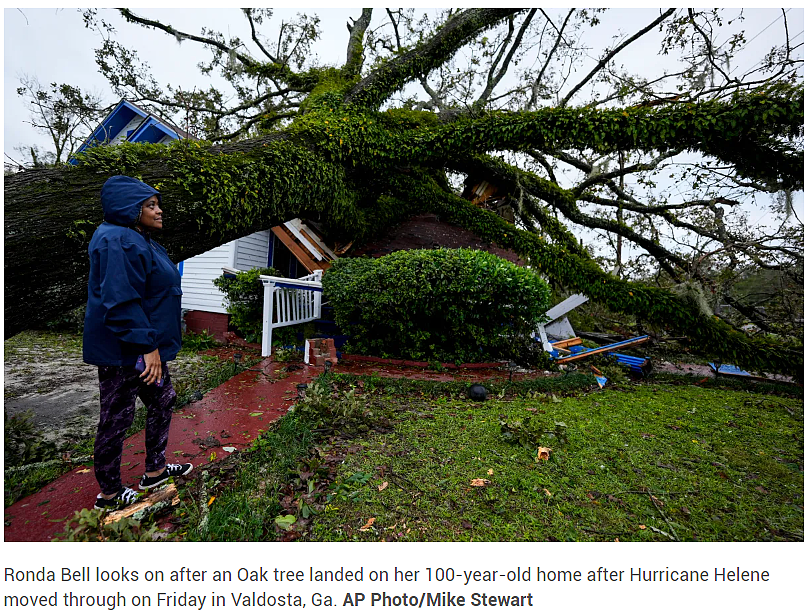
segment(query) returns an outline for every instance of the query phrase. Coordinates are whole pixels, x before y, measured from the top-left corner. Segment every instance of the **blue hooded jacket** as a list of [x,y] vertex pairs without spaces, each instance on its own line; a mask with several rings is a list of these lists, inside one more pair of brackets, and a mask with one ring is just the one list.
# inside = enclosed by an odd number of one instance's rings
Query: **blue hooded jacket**
[[148,233],[142,234],[135,228],[144,201],[153,196],[161,197],[157,190],[134,178],[119,175],[108,178],[101,191],[104,221],[95,232],[89,244],[90,271],[83,341],[83,358],[86,363],[102,366],[134,366],[138,356],[159,349],[161,361],[174,360],[181,346],[181,281],[179,273],[162,246],[152,240]]

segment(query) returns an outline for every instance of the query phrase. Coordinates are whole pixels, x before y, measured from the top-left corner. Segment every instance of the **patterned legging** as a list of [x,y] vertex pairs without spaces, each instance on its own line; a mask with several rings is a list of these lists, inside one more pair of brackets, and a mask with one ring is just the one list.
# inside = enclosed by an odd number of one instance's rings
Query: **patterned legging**
[[122,486],[121,477],[121,460],[125,433],[134,421],[136,397],[140,397],[147,409],[146,432],[146,457],[145,470],[149,472],[160,470],[165,464],[165,452],[176,394],[172,386],[166,363],[162,362],[163,382],[161,386],[145,384],[139,376],[141,371],[133,367],[99,367],[100,407],[100,416],[94,448],[94,472],[102,492],[106,494],[117,493]]

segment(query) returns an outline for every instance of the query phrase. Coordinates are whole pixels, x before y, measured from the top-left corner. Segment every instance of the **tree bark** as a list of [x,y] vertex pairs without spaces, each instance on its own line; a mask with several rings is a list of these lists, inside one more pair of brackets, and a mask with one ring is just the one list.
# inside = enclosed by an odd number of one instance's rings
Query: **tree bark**
[[[101,186],[114,173],[97,171],[88,166],[65,166],[56,168],[29,170],[6,177],[4,189],[5,293],[5,338],[10,337],[23,330],[41,325],[86,302],[89,264],[87,250],[92,234],[103,219],[100,197]],[[167,248],[172,260],[178,262],[250,233],[274,226],[297,216],[304,208],[301,200],[279,195],[285,206],[278,208],[266,203],[261,215],[252,217],[250,222],[234,213],[228,227],[201,222],[209,205],[201,185],[188,193],[174,185],[171,165],[167,160],[156,159],[143,162],[126,174],[139,176],[152,186],[161,185],[166,229],[154,238]],[[226,148],[230,152],[243,150],[248,142],[242,142]]]

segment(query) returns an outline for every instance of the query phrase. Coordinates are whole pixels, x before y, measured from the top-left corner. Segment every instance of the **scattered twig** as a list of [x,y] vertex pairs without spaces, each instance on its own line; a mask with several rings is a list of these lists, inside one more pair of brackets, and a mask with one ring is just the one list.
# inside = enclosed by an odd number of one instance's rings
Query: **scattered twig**
[[790,407],[780,401],[776,399],[774,401],[784,407],[787,411],[792,417],[795,417],[795,411]]
[[649,526],[648,528],[653,531],[666,537],[673,540],[680,541],[676,537],[672,537],[672,535],[653,526]]
[[68,460],[56,459],[32,463],[16,467],[12,467],[4,470],[4,474],[49,466],[57,464],[80,464],[92,460],[91,455]]
[[[662,510],[657,503],[656,498],[651,492],[647,490],[647,493],[650,498],[650,500],[654,506],[660,514],[669,527],[673,536],[674,540],[678,542],[680,541],[671,523],[665,514]],[[665,534],[658,529],[657,532],[661,532],[661,534]]]
[[154,506],[157,504],[171,499],[171,504],[175,505],[180,503],[177,493],[177,487],[173,484],[169,484],[168,486],[151,494],[144,499],[122,510],[110,513],[105,517],[104,522],[105,525],[118,521],[124,518],[130,517],[139,512]]
[[209,518],[209,513],[207,489],[206,483],[209,475],[207,470],[203,470],[201,474],[200,491],[200,508],[201,518],[198,527],[198,532],[203,536],[208,532]]

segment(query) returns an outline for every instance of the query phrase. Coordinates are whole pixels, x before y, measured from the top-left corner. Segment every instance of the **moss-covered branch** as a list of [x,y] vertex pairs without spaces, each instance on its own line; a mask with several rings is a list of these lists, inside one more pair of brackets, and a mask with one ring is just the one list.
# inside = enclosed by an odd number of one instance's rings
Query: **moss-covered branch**
[[[525,192],[555,207],[570,221],[592,229],[598,229],[617,234],[635,243],[652,255],[673,278],[678,279],[672,265],[683,270],[687,269],[687,263],[677,255],[662,246],[651,238],[638,233],[622,221],[593,216],[585,213],[578,206],[574,192],[560,187],[555,183],[492,158],[479,157],[475,166],[459,165],[455,168],[463,171],[477,173],[474,177],[481,177],[493,182],[499,187],[508,191],[519,194]],[[570,246],[570,238],[560,229],[561,223],[555,219],[550,219],[544,212],[528,203],[529,212],[555,238],[560,238]]]
[[602,153],[621,151],[656,151],[675,148],[700,152],[734,165],[739,175],[780,184],[786,188],[799,189],[803,187],[803,152],[783,142],[787,139],[795,139],[803,134],[803,89],[794,89],[781,94],[756,93],[740,96],[730,103],[714,102],[694,104],[673,104],[667,107],[599,110],[586,108],[549,108],[534,112],[514,113],[491,113],[478,118],[461,120],[448,125],[405,132],[397,139],[391,139],[381,155],[394,157],[400,162],[439,163],[467,154],[503,150],[523,151],[532,148],[548,152],[566,148],[589,149]]
[[342,166],[328,164],[300,142],[279,139],[243,152],[224,153],[199,142],[177,142],[171,145],[135,145],[91,149],[78,167],[68,166],[45,171],[27,171],[7,178],[5,185],[5,320],[6,336],[56,317],[61,311],[81,304],[86,299],[87,243],[102,217],[99,195],[100,187],[110,175],[123,174],[139,177],[158,188],[163,196],[165,230],[159,238],[175,261],[185,259],[252,232],[262,230],[299,216],[317,217],[334,229],[349,229],[359,216],[354,185]]
[[465,44],[509,15],[519,12],[519,9],[498,8],[470,9],[454,15],[432,36],[411,50],[383,64],[359,82],[346,93],[345,102],[369,109],[377,108],[394,93],[398,91],[411,81],[427,74],[447,61]]
[[742,366],[750,370],[762,370],[789,374],[801,379],[803,374],[803,350],[764,340],[751,338],[731,328],[719,319],[705,315],[694,305],[666,290],[625,281],[604,272],[592,261],[545,241],[535,234],[517,229],[493,213],[481,209],[460,198],[446,192],[432,182],[399,176],[396,182],[400,197],[416,198],[449,221],[459,225],[483,238],[505,248],[513,249],[537,269],[562,284],[585,294],[593,300],[616,312],[635,315],[646,322],[660,326],[671,332],[688,336],[692,348],[712,358]]

